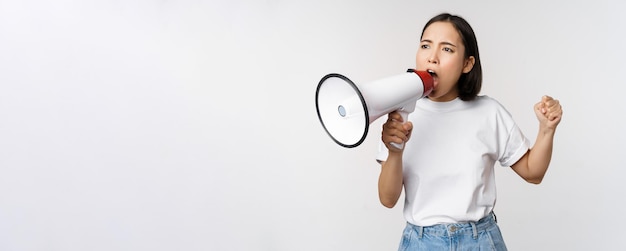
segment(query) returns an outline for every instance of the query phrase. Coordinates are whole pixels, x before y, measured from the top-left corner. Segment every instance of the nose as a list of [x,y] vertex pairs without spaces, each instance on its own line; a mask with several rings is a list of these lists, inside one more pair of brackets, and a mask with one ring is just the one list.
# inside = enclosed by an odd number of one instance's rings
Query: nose
[[436,64],[438,63],[438,59],[436,53],[432,53],[428,58],[427,61],[428,59],[428,63]]

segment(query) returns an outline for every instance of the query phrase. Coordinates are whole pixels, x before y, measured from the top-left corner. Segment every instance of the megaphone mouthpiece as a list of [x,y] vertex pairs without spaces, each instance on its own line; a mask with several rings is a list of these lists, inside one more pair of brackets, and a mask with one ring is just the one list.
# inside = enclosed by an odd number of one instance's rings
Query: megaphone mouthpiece
[[428,96],[432,91],[434,88],[434,80],[431,73],[426,71],[414,71],[420,78],[422,80],[424,88],[424,91],[422,97]]

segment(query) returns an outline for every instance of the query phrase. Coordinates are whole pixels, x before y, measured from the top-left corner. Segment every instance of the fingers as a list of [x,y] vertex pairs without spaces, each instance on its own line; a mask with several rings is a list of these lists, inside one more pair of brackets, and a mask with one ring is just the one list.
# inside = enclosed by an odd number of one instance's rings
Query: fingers
[[393,112],[388,115],[388,119],[383,125],[382,137],[382,141],[387,145],[390,150],[389,145],[392,142],[399,144],[406,142],[410,137],[411,132],[413,127],[411,122],[403,123],[402,118],[400,114],[396,112]]
[[383,126],[382,140],[386,143],[393,142],[398,143],[402,143],[408,140],[412,129],[412,123],[408,122],[409,123],[402,123],[394,121],[387,121]]
[[541,128],[553,130],[557,127],[561,120],[562,114],[562,109],[561,105],[559,101],[549,96],[546,95],[541,98],[541,101],[535,104],[535,112],[540,123]]
[[559,100],[554,99],[551,97],[546,95],[542,97],[542,101],[540,102],[541,112],[549,121],[553,121],[553,120],[561,118],[562,114],[562,108],[560,104]]
[[404,122],[400,113],[396,111],[389,113],[388,116],[388,121],[393,120],[401,122]]

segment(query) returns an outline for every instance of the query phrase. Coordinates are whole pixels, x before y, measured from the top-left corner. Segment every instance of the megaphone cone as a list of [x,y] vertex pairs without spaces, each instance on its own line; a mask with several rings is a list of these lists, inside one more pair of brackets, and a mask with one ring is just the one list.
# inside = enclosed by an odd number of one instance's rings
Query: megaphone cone
[[[365,140],[371,123],[382,116],[394,111],[400,111],[405,122],[408,114],[414,111],[417,100],[428,95],[433,90],[433,80],[429,73],[422,71],[414,71],[410,70],[406,73],[389,77],[361,85],[357,85],[341,74],[333,73],[324,76],[318,84],[316,92],[316,107],[318,116],[323,127],[330,137],[338,144],[347,148],[352,148],[358,146]],[[398,144],[398,149],[404,146]]]

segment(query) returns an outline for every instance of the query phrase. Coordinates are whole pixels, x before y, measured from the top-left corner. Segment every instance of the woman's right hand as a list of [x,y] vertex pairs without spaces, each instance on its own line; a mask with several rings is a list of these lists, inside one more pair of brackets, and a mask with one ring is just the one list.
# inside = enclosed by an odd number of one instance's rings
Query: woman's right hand
[[411,133],[413,126],[411,122],[404,122],[400,113],[395,111],[388,114],[388,118],[386,122],[382,125],[382,140],[390,152],[402,152],[404,149],[399,149],[390,144],[392,142],[399,144],[402,144],[410,139]]

